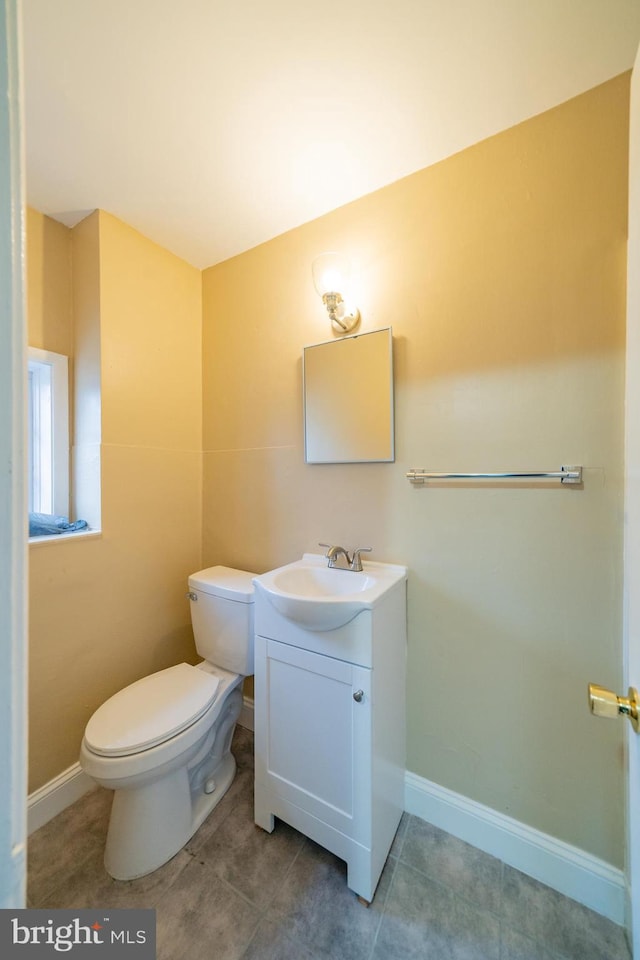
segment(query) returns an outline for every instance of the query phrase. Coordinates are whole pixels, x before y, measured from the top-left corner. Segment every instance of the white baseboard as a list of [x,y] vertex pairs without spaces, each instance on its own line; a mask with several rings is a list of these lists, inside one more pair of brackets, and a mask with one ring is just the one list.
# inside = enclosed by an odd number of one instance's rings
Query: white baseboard
[[621,925],[625,922],[626,885],[623,872],[590,854],[408,771],[405,776],[405,810],[463,840]]
[[242,726],[254,732],[254,700],[245,696],[243,699],[243,704],[238,722]]
[[82,770],[77,762],[61,774],[30,795],[27,804],[27,831],[29,835],[44,825],[85,794],[94,789],[96,785]]

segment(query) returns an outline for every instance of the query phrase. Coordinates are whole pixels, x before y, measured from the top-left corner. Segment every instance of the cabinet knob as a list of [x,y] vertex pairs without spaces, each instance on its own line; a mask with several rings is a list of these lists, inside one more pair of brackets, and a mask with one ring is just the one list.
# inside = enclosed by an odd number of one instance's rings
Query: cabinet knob
[[364,691],[360,689],[360,690],[355,691],[353,694],[353,699],[358,703],[362,701],[364,696]]

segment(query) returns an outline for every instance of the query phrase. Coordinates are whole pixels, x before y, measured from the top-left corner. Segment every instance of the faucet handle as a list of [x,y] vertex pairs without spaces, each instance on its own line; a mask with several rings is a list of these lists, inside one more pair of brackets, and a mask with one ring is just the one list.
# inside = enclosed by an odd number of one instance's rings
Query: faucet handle
[[363,552],[372,552],[373,547],[360,547],[355,549],[352,554],[350,565],[351,569],[357,572],[362,571],[362,563],[360,555]]
[[327,550],[330,550],[332,546],[332,545],[325,543],[323,543],[319,542],[318,545],[322,547],[327,548]]

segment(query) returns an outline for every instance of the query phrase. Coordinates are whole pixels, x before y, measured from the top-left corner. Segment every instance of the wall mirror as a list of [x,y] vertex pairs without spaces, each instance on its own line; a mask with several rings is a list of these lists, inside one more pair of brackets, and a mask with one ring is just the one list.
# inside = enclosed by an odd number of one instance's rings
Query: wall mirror
[[303,353],[304,418],[305,424],[305,461],[309,463],[338,463],[394,461],[394,447],[392,328],[383,329],[305,347]]

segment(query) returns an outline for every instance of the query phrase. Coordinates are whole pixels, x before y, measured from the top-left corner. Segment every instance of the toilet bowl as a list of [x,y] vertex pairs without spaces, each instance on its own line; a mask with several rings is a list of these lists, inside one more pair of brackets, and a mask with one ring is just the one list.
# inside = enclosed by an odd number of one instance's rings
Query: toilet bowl
[[189,578],[189,595],[197,651],[207,658],[195,666],[182,663],[136,681],[107,700],[89,719],[81,746],[80,765],[99,785],[115,790],[104,857],[106,871],[116,879],[127,880],[149,874],[173,857],[187,842],[225,794],[233,780],[237,765],[229,747],[242,705],[241,679],[253,671],[253,574],[219,566],[200,571]]

